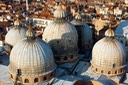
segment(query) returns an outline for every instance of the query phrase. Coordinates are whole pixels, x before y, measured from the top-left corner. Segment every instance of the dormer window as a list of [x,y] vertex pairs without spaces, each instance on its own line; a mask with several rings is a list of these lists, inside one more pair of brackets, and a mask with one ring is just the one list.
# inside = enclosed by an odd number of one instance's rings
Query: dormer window
[[115,62],[113,65],[113,68],[117,67],[116,66]]

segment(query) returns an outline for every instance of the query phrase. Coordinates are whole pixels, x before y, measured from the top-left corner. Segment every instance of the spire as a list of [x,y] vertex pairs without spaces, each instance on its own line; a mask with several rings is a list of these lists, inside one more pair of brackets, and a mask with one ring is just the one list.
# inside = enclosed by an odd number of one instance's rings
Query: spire
[[111,25],[109,25],[109,29],[107,31],[106,29],[105,36],[108,37],[114,37],[114,32],[111,28]]

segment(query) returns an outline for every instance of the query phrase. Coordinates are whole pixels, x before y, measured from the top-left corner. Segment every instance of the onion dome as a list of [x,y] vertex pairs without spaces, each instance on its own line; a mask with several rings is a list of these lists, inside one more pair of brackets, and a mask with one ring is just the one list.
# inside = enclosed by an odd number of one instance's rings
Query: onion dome
[[92,31],[89,25],[88,24],[84,24],[81,20],[81,16],[78,12],[74,20],[70,22],[74,25],[75,25],[76,28],[78,33],[78,41],[79,53],[85,52],[84,51],[85,49],[92,48],[93,44],[92,33]]
[[[25,38],[25,36],[27,29],[23,28],[19,26],[20,23],[18,19],[14,22],[14,27],[9,30],[5,37],[5,42],[6,46],[5,45],[6,52],[8,49],[9,48],[6,49],[6,47],[10,47],[12,48],[17,42],[24,38]],[[11,49],[10,48],[10,50],[11,50]]]
[[112,29],[108,29],[105,33],[105,36],[110,37],[114,37],[114,31]]
[[112,29],[108,29],[105,33],[106,37],[103,38],[96,43],[93,48],[92,53],[92,68],[95,72],[99,73],[103,73],[104,75],[111,76],[122,74],[125,72],[126,64],[126,56],[125,52],[126,53],[124,49],[122,44],[114,38],[114,33]]
[[45,80],[49,80],[54,74],[55,68],[56,70],[56,64],[55,64],[52,51],[48,44],[47,44],[42,40],[38,38],[33,37],[35,36],[33,31],[31,30],[33,29],[29,29],[26,33],[26,35],[27,37],[17,43],[13,48],[10,54],[10,59],[9,70],[11,78],[15,81],[17,81],[16,79],[17,77],[19,82],[24,84],[27,83],[32,85],[32,83],[39,82],[44,82]]
[[51,47],[52,48],[55,59],[55,60],[57,63],[61,63],[70,62],[76,60],[78,56],[77,57],[78,53],[78,49],[77,45],[78,39],[78,35],[76,29],[72,24],[62,18],[66,17],[65,16],[65,11],[60,7],[55,11],[54,15],[56,18],[56,20],[48,25],[44,31],[43,36],[43,40],[47,42]]

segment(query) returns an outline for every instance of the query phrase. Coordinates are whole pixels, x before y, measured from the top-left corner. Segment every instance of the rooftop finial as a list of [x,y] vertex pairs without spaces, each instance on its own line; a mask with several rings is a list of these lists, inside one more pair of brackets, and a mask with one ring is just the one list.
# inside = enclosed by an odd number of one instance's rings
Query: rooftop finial
[[26,33],[27,39],[31,40],[35,39],[35,34],[31,26],[32,24],[31,20],[30,22],[29,20],[29,28]]
[[62,8],[60,4],[58,7],[57,5],[57,8],[54,13],[54,17],[59,18],[65,18],[66,16],[66,11],[63,9]]
[[17,29],[20,24],[19,16],[17,14],[16,16],[16,20],[14,22],[14,27],[15,25]]
[[109,23],[109,29],[113,28],[112,27],[111,23],[110,25]]
[[105,36],[110,37],[114,37],[114,32],[111,28],[111,24],[110,23],[109,28],[107,31],[106,29]]

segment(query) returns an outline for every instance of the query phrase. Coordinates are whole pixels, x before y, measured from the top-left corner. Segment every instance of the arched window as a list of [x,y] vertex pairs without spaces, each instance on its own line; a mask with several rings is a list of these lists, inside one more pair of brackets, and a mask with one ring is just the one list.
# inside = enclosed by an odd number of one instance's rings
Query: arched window
[[97,67],[96,70],[97,72]]
[[121,69],[121,74],[123,71],[123,69]]
[[12,73],[11,75],[12,80],[13,78]]
[[36,78],[35,77],[34,82],[38,82],[38,78]]
[[46,80],[47,79],[45,75],[43,79],[44,80]]
[[55,74],[52,72],[51,75],[52,76]]
[[21,75],[21,69],[17,69],[17,74],[20,75]]
[[122,39],[120,42],[123,43]]
[[108,74],[111,74],[110,70],[109,72],[108,70]]
[[64,60],[67,60],[67,57],[64,57]]
[[116,66],[115,62],[113,65],[113,68],[117,67]]
[[73,59],[73,55],[71,55],[71,59]]
[[102,71],[101,69],[101,73],[104,73],[103,69]]
[[59,41],[56,42],[59,43]]
[[117,71],[115,71],[115,74],[117,74]]
[[25,83],[29,83],[29,80],[27,79],[24,80]]

